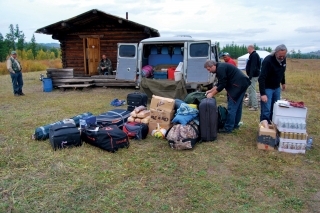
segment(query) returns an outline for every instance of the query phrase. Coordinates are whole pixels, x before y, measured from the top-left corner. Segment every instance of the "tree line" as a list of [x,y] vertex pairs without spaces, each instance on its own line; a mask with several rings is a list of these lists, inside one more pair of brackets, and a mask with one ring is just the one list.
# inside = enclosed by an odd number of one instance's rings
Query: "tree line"
[[[228,52],[231,56],[231,57],[236,59],[237,58],[247,53],[247,46],[245,45],[238,45],[233,42],[231,44],[227,44],[221,48],[219,42],[216,43],[219,53]],[[300,49],[296,52],[293,48],[293,50],[288,51],[287,56],[288,58],[307,59],[320,59],[320,55],[309,53],[301,53]],[[274,50],[270,47],[260,47],[256,44],[253,44],[255,48],[255,50],[264,50],[270,52],[271,52]]]
[[36,60],[53,59],[60,58],[61,52],[60,54],[60,49],[53,47],[49,48],[43,45],[37,44],[34,34],[28,43],[25,39],[25,34],[19,28],[18,23],[14,28],[14,24],[10,24],[9,31],[4,37],[0,31],[0,62],[5,61],[13,50],[17,51],[19,58],[27,60]]

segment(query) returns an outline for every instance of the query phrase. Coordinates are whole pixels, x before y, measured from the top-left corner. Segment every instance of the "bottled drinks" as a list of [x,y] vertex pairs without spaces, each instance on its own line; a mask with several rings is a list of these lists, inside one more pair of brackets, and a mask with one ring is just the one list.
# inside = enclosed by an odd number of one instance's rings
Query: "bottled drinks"
[[309,137],[307,141],[306,150],[310,150],[312,146],[313,142],[313,138],[311,137]]

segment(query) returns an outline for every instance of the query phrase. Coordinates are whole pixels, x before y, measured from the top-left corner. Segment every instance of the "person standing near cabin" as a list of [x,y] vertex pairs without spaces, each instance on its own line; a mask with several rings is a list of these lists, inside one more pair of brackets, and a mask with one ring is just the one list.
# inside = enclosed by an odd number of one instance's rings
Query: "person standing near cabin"
[[102,58],[99,65],[99,69],[100,75],[112,75],[112,65],[111,60],[107,58],[105,54],[104,55],[103,53]]
[[239,128],[239,122],[241,121],[242,113],[242,104],[245,93],[247,89],[251,83],[248,77],[241,71],[236,67],[230,64],[226,63],[218,63],[209,59],[204,65],[204,67],[208,72],[212,73],[216,73],[216,77],[218,78],[218,84],[211,89],[206,92],[207,98],[211,98],[224,89],[227,91],[228,111],[227,119],[223,130],[219,130],[220,133],[231,133],[235,129]]
[[10,73],[11,78],[12,80],[13,90],[14,96],[23,96],[25,95],[22,91],[23,84],[22,69],[20,62],[17,59],[17,55],[16,51],[12,51],[11,54],[11,55],[7,61],[7,68]]
[[223,56],[223,60],[227,63],[231,64],[235,66],[237,66],[235,62],[231,57],[229,53],[225,52],[221,55]]
[[247,48],[247,50],[249,54],[249,59],[246,65],[246,72],[248,76],[251,81],[251,84],[248,89],[249,96],[248,105],[250,111],[257,111],[258,109],[258,103],[257,99],[256,90],[255,91],[257,81],[260,74],[260,70],[261,66],[260,61],[260,57],[256,51],[253,45],[249,45]]
[[277,46],[273,52],[271,52],[268,56],[264,58],[261,69],[261,73],[258,79],[261,98],[261,108],[260,121],[267,120],[270,124],[272,120],[273,110],[273,106],[276,101],[280,100],[281,91],[280,84],[282,85],[282,90],[286,89],[285,79],[286,61],[287,48],[284,44],[280,44],[282,45]]

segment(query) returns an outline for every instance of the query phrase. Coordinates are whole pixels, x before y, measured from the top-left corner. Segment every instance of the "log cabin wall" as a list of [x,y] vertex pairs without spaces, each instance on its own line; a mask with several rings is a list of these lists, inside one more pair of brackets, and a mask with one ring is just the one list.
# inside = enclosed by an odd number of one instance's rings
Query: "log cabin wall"
[[138,43],[142,40],[149,37],[149,36],[139,30],[134,31],[133,29],[117,29],[112,31],[104,30],[92,32],[83,32],[71,35],[66,35],[60,42],[62,56],[62,60],[63,68],[74,68],[74,76],[81,76],[85,75],[84,60],[84,49],[83,40],[82,36],[93,35],[100,36],[100,55],[105,54],[112,62],[112,66],[115,71],[117,63],[117,43]]
[[53,39],[57,39],[60,43],[63,68],[73,68],[75,76],[86,76],[85,60],[84,39],[89,37],[100,38],[100,59],[102,54],[105,54],[112,62],[112,66],[115,71],[117,63],[117,43],[137,43],[146,38],[160,36],[159,32],[155,29],[112,15],[95,9],[89,11],[72,18],[58,22],[48,26],[39,29],[35,32],[51,35]]

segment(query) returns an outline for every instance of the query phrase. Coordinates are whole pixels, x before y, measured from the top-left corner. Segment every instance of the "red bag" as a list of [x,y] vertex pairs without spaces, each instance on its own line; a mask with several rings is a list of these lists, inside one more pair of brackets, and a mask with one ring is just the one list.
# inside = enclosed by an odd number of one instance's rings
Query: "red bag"
[[149,129],[147,124],[134,122],[126,122],[123,127],[123,131],[127,134],[129,138],[138,139],[138,140],[145,139],[147,137],[148,131]]
[[172,80],[176,79],[174,77],[174,73],[176,69],[176,67],[169,67],[168,70],[168,79]]

